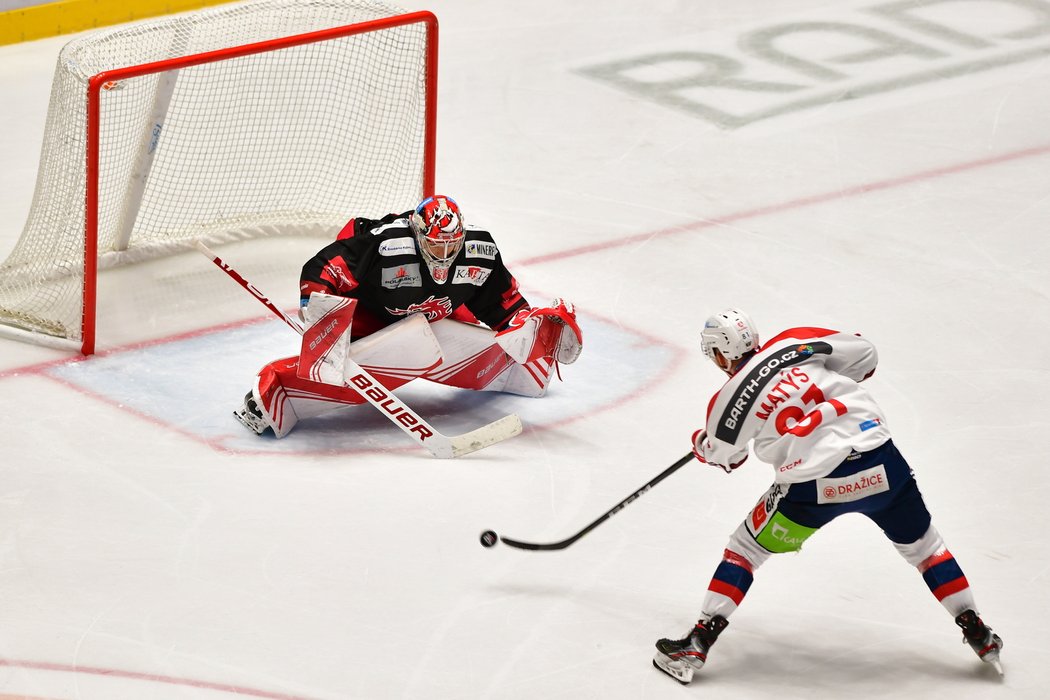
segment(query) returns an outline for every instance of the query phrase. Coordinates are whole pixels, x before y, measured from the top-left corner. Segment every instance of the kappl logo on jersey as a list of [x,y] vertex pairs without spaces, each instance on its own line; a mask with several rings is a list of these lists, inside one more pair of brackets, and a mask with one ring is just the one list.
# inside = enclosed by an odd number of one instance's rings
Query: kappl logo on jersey
[[414,239],[410,237],[401,237],[386,240],[381,243],[378,248],[378,253],[382,256],[392,256],[408,254],[413,254],[417,251]]
[[824,342],[815,342],[804,345],[787,347],[772,354],[750,370],[740,383],[731,397],[719,420],[715,435],[719,439],[734,445],[743,426],[744,419],[749,412],[756,399],[775,376],[779,376],[780,370],[800,363],[808,359],[814,354],[831,354],[833,346]]
[[420,268],[418,263],[413,263],[399,266],[395,268],[383,268],[381,271],[381,284],[384,288],[391,289],[396,289],[402,287],[422,287],[422,277],[420,273]]
[[456,270],[452,280],[452,284],[473,284],[477,286],[483,285],[491,273],[491,269],[474,266],[459,266]]
[[465,257],[470,258],[482,258],[494,260],[498,252],[498,248],[494,243],[478,241],[467,241],[465,245]]
[[452,313],[452,301],[447,297],[435,298],[432,294],[429,298],[420,303],[411,304],[405,309],[392,309],[386,306],[386,311],[392,315],[399,316],[406,316],[413,313],[420,313],[424,314],[428,321],[433,321],[438,320],[447,316]]

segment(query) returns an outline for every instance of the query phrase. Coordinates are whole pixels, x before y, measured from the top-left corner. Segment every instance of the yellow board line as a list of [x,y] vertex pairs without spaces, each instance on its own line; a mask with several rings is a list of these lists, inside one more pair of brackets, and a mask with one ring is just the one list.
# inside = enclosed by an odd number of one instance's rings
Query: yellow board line
[[0,12],[0,45],[10,44],[55,36],[162,15],[182,12],[225,3],[231,0],[136,0],[132,2],[125,0],[61,0],[54,2]]

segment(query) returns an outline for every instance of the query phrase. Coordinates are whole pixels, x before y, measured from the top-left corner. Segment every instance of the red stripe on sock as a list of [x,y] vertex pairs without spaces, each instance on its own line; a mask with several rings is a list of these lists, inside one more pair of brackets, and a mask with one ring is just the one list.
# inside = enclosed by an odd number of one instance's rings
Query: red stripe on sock
[[740,605],[745,593],[735,586],[726,583],[717,579],[713,579],[709,586],[709,591],[723,595],[731,599],[736,605]]
[[724,549],[723,560],[740,567],[753,574],[753,570],[750,562],[742,556],[728,549]]
[[945,598],[969,587],[967,579],[963,576],[941,585],[932,591],[937,600],[941,601]]
[[922,561],[918,567],[919,571],[923,573],[932,567],[938,564],[953,558],[953,556],[946,548]]

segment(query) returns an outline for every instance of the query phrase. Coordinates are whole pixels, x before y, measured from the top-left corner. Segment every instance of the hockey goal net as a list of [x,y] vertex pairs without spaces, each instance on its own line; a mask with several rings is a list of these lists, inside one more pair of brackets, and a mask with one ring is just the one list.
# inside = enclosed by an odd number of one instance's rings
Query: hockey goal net
[[270,235],[335,233],[352,216],[402,211],[433,190],[437,21],[430,12],[409,13],[374,0],[258,0],[110,29],[73,40],[62,49],[55,73],[34,197],[23,233],[0,270],[0,333],[40,343],[94,352],[97,276],[99,269],[189,249],[197,239],[213,244]]

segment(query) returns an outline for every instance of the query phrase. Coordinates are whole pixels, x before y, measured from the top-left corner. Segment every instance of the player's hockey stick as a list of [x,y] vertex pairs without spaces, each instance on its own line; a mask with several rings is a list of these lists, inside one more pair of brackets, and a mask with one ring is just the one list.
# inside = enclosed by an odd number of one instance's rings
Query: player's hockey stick
[[[661,481],[694,459],[692,451],[682,457],[669,467],[594,521],[571,537],[558,542],[542,544],[526,542],[498,535],[498,540],[514,548],[538,551],[548,551],[565,549],[587,534],[599,525],[618,513],[624,508],[647,492]],[[491,547],[496,541],[497,536],[492,530],[482,533],[481,541],[484,546]]]
[[[348,384],[396,425],[435,456],[441,458],[454,458],[476,451],[520,434],[522,430],[520,418],[514,413],[472,431],[459,435],[446,436],[438,431],[398,398],[348,355],[344,367],[351,378]],[[197,241],[195,246],[217,266],[300,335],[306,332],[300,323],[287,315],[239,273],[207,247],[203,242]]]

